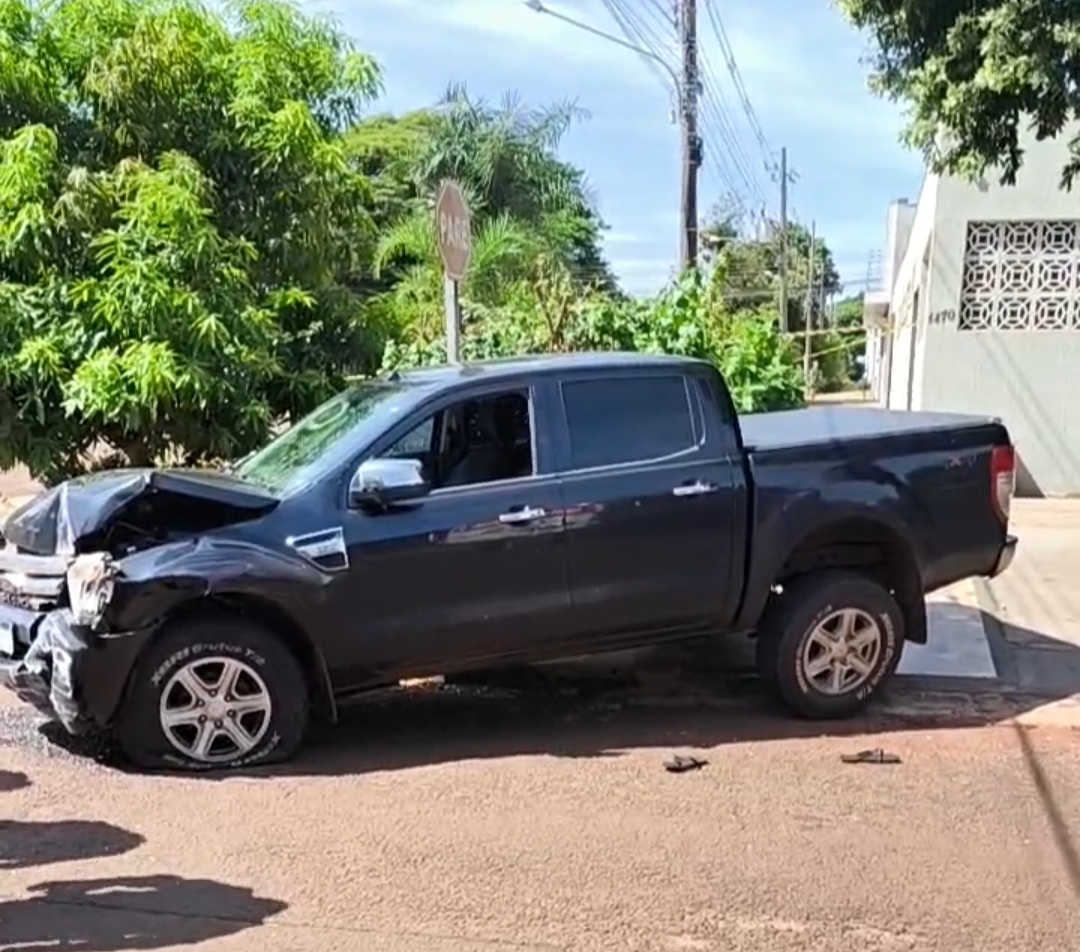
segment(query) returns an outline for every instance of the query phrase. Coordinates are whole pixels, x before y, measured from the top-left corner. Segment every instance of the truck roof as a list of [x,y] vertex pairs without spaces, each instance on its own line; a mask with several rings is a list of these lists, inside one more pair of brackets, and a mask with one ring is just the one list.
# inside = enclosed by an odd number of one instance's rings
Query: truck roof
[[535,355],[493,359],[456,365],[443,365],[399,372],[398,379],[426,386],[440,387],[483,377],[494,380],[526,374],[556,373],[574,370],[602,369],[626,369],[656,367],[670,367],[675,368],[702,365],[704,361],[682,356],[625,352],[580,352],[578,353]]

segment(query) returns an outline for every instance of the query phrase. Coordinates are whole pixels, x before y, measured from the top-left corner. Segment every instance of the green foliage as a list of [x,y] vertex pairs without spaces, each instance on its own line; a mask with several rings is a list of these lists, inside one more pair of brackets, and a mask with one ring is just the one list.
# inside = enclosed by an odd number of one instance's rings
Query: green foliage
[[378,69],[333,27],[277,0],[238,0],[220,12],[191,0],[69,0],[62,4],[0,0],[0,469],[22,460],[38,475],[52,480],[82,467],[84,453],[107,444],[138,464],[178,449],[189,461],[241,454],[263,440],[272,421],[307,410],[339,385],[345,374],[374,366],[382,349],[383,336],[374,318],[366,322],[348,283],[370,255],[374,241],[367,180],[349,162],[339,134],[379,89]]
[[774,314],[766,311],[744,316],[732,321],[719,353],[719,364],[740,412],[760,412],[798,407],[804,403],[804,383],[796,354],[789,339],[778,333]]
[[[694,271],[649,301],[618,300],[597,291],[578,293],[569,274],[549,262],[542,262],[531,282],[519,286],[516,300],[501,307],[466,306],[461,353],[465,360],[571,351],[622,351],[678,354],[710,361],[724,373],[741,412],[784,409],[803,405],[803,384],[798,358],[789,341],[777,332],[775,314],[755,312],[732,317],[710,294],[709,282]],[[424,342],[414,338],[405,343],[391,342],[384,355],[384,370],[445,362],[445,349],[441,337]]]
[[557,148],[566,130],[583,115],[572,103],[538,109],[525,107],[515,96],[508,95],[498,108],[469,97],[464,87],[452,87],[437,107],[398,118],[379,116],[358,124],[346,137],[348,155],[369,176],[376,200],[372,213],[382,230],[375,258],[375,283],[371,286],[385,296],[373,306],[392,316],[404,335],[418,335],[425,347],[441,332],[442,270],[432,225],[434,202],[441,182],[447,177],[459,181],[471,208],[474,249],[463,292],[478,305],[497,306],[506,302],[540,257],[558,262],[570,274],[578,288],[599,287],[612,292],[616,284],[600,252],[601,223],[590,199],[582,172],[558,158]]
[[[922,152],[934,171],[976,179],[993,166],[999,166],[1001,182],[1012,184],[1024,157],[1017,138],[1021,124],[1028,124],[1039,140],[1057,135],[1070,122],[1080,116],[1080,22],[1075,4],[1049,0],[840,0],[840,7],[850,21],[873,39],[871,84],[876,91],[909,106],[909,121],[903,138]],[[1080,169],[1080,139],[1079,135],[1070,141],[1071,158],[1062,170],[1062,184],[1069,188]]]
[[726,308],[732,312],[754,311],[767,306],[779,313],[781,263],[786,260],[788,285],[787,328],[792,331],[800,331],[806,323],[808,289],[812,290],[809,306],[815,328],[822,326],[822,301],[840,289],[840,281],[829,245],[818,235],[813,243],[813,272],[811,276],[811,231],[798,222],[788,222],[786,252],[778,223],[761,221],[752,229],[748,227],[745,212],[737,200],[729,199],[718,204],[701,227],[702,242],[716,294],[721,297]]
[[[329,22],[308,16],[284,0],[231,0],[213,7],[191,0],[0,0],[0,470],[20,461],[49,482],[85,468],[92,452],[139,464],[177,457],[192,463],[238,456],[263,443],[269,430],[319,403],[349,375],[443,360],[443,284],[434,231],[433,202],[442,179],[456,177],[468,197],[473,217],[473,256],[463,288],[465,358],[597,349],[675,353],[707,359],[723,370],[743,411],[789,407],[803,401],[799,355],[777,330],[779,242],[775,229],[748,235],[738,206],[720,212],[707,234],[706,264],[647,301],[623,297],[601,252],[602,224],[583,173],[557,155],[562,136],[583,114],[572,102],[531,109],[510,95],[495,107],[454,87],[437,106],[396,117],[362,115],[381,87],[379,69]],[[790,327],[800,327],[810,234],[797,224],[789,230]],[[830,293],[838,282],[828,247],[818,244],[814,266]]]
[[848,361],[848,376],[850,381],[857,381],[863,376],[866,346],[866,336],[864,328],[864,296],[859,294],[845,298],[837,302],[835,309],[835,325],[842,333],[841,337],[846,346],[845,350]]

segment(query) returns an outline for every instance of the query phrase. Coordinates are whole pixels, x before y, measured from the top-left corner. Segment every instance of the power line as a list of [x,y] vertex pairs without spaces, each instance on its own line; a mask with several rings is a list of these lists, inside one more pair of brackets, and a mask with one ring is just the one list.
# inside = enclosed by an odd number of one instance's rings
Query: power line
[[[671,88],[670,79],[652,57],[666,61],[667,57],[673,55],[671,50],[658,49],[654,38],[650,38],[644,31],[635,28],[632,15],[627,13],[623,6],[623,0],[601,0],[604,6],[627,40],[647,50],[651,56],[639,54],[647,66],[666,88]],[[676,88],[672,90],[677,99],[681,100],[680,90]]]
[[770,148],[747,91],[725,28],[721,17],[714,0],[704,0],[706,14],[723,56],[736,91],[751,129],[762,153],[766,168],[770,165],[774,157],[774,151]]
[[[749,162],[739,143],[732,117],[727,114],[726,101],[720,91],[710,63],[699,45],[699,83],[704,94],[699,102],[704,122],[700,131],[705,147],[705,170],[719,194],[748,195],[754,203],[764,204],[764,194]],[[656,56],[674,55],[677,29],[676,19],[665,11],[659,0],[602,0],[626,37]]]

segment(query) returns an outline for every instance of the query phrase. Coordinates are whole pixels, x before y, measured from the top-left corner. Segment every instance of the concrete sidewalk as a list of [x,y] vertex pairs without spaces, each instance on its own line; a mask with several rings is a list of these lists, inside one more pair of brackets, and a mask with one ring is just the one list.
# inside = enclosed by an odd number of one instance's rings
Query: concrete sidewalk
[[908,646],[901,666],[898,692],[889,705],[899,713],[941,714],[943,708],[967,707],[973,720],[1012,720],[1023,724],[1080,727],[1080,585],[1072,580],[1080,576],[1080,500],[1015,500],[1009,529],[1021,539],[1016,558],[1009,570],[995,580],[973,579],[930,598],[930,639],[927,646]]
[[12,470],[0,471],[0,514],[7,508],[27,497],[34,495],[42,488],[23,467]]

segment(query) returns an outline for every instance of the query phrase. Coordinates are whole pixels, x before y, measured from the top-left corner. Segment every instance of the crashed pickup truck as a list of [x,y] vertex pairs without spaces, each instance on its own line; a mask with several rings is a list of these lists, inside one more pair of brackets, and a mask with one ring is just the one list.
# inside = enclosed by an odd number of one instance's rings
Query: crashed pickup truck
[[738,417],[723,378],[706,362],[660,356],[595,354],[522,359],[411,372],[352,386],[228,471],[143,470],[103,472],[58,484],[10,515],[0,556],[0,681],[75,733],[108,730],[139,767],[198,770],[259,764],[291,757],[313,718],[334,718],[342,699],[407,678],[540,662],[711,636],[754,636],[762,683],[798,716],[829,719],[855,713],[885,686],[906,643],[927,641],[924,594],[969,576],[993,576],[1008,567],[1017,543],[1007,530],[1016,458],[1004,425],[993,419],[842,406]]

